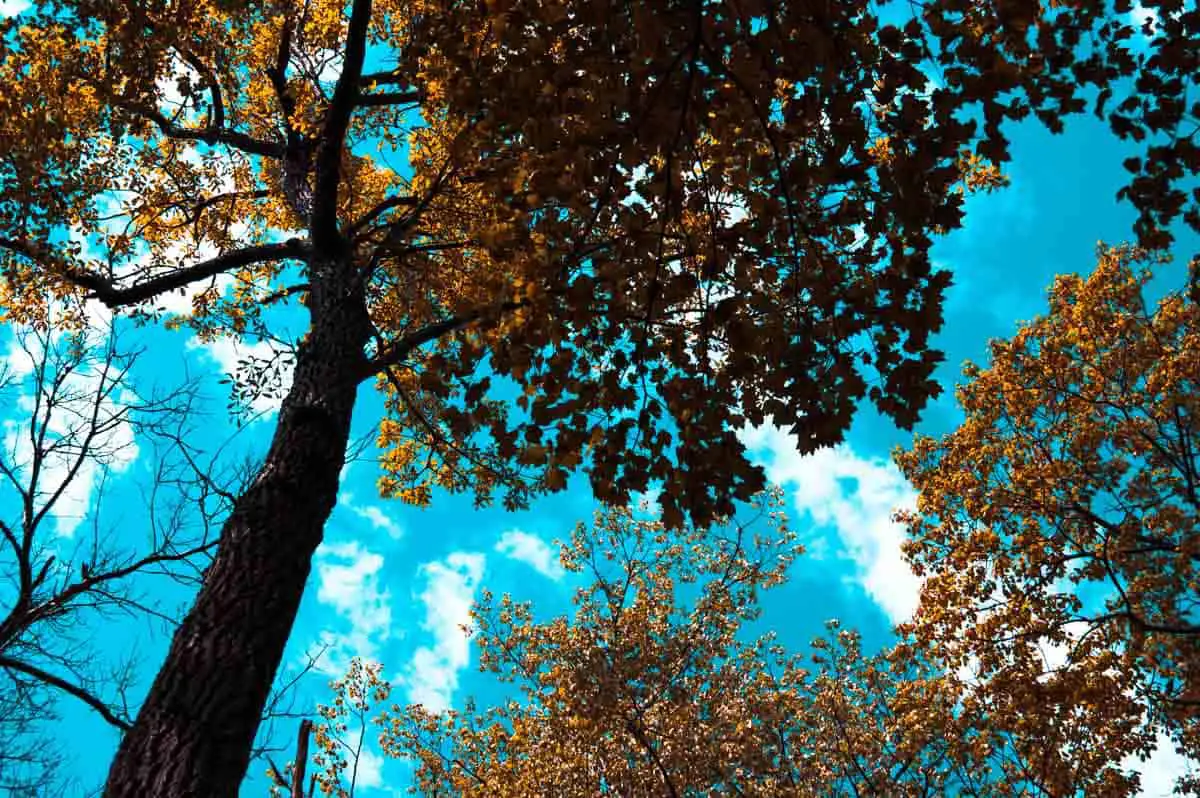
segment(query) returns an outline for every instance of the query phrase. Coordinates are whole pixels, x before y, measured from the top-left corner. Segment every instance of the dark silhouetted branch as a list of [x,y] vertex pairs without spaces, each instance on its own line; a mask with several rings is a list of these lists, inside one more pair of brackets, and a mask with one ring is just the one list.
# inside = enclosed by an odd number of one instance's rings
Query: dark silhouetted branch
[[0,238],[0,247],[20,254],[48,268],[63,279],[89,292],[89,296],[112,308],[135,304],[149,300],[159,295],[226,272],[260,262],[288,259],[306,259],[309,252],[309,244],[299,239],[290,239],[284,242],[246,247],[124,287],[117,286],[111,278],[70,264],[46,250],[43,246],[32,242]]
[[335,86],[325,119],[316,160],[316,176],[313,194],[311,229],[314,247],[321,253],[328,253],[337,247],[340,238],[337,227],[337,199],[341,173],[341,161],[349,123],[359,95],[359,84],[366,52],[366,43],[372,8],[371,0],[354,0],[349,21],[342,71]]
[[114,715],[106,704],[83,688],[41,668],[4,655],[0,655],[0,667],[6,668],[26,674],[44,683],[55,687],[71,695],[87,704],[93,709],[107,722],[122,731],[128,731],[132,724]]
[[284,154],[284,146],[280,143],[255,138],[250,135],[211,124],[202,128],[192,128],[184,127],[174,122],[158,110],[150,106],[134,102],[119,100],[115,104],[127,112],[143,118],[155,124],[165,136],[172,139],[203,142],[212,145],[223,144],[249,154],[280,159]]

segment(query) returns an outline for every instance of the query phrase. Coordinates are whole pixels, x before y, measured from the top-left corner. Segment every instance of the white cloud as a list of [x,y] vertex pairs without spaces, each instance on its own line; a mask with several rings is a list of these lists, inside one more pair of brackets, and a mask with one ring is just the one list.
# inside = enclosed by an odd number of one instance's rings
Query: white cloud
[[[15,400],[16,417],[4,420],[4,457],[27,482],[32,476],[25,467],[32,462],[33,444],[27,431],[36,412],[48,433],[41,447],[43,452],[34,495],[39,507],[54,501],[48,515],[54,519],[56,535],[72,538],[91,510],[93,496],[107,474],[125,473],[140,455],[132,427],[127,418],[128,406],[137,401],[134,392],[113,382],[114,374],[104,375],[102,364],[83,362],[53,384],[53,398],[43,389],[40,402],[35,403],[34,384],[28,380],[45,354],[46,341],[36,335],[26,335],[16,330],[5,359],[8,376],[21,385],[22,391]],[[52,334],[51,349],[66,345],[59,335]],[[51,354],[48,368],[54,369],[57,355]],[[55,375],[47,374],[47,384],[55,382]],[[87,454],[79,457],[86,439]]]
[[0,18],[12,17],[22,13],[32,5],[28,0],[0,0]]
[[178,89],[178,82],[185,78],[192,81],[198,81],[202,78],[192,67],[176,55],[171,55],[168,63],[169,71],[161,75],[155,80],[161,102],[167,107],[159,109],[170,115],[176,113],[184,107],[185,99]]
[[660,499],[662,494],[661,488],[651,488],[644,492],[634,492],[631,497],[633,506],[640,512],[645,514],[653,518],[657,518],[661,516],[662,510]]
[[[140,242],[133,242],[130,254],[135,256],[119,263],[115,275],[119,283],[173,272],[183,267],[213,259],[223,253],[212,241],[205,239],[198,241],[187,235],[181,235],[157,251]],[[214,288],[219,296],[227,295],[236,281],[233,274],[222,272],[211,278],[200,280],[154,297],[148,305],[174,316],[190,316],[194,310],[194,298]],[[120,234],[138,213],[132,197],[120,192],[111,191],[100,194],[94,201],[97,213],[107,220],[100,223],[100,232]],[[189,164],[214,181],[203,193],[208,196],[233,193],[238,189],[231,174],[210,175],[205,167],[200,148],[196,145],[181,147],[177,159]],[[175,86],[175,77],[188,71],[190,67],[175,59],[175,76],[159,78],[157,84],[160,94],[169,107],[162,110],[171,116],[183,101]],[[107,250],[96,236],[85,236],[80,226],[72,225],[69,238],[80,246],[83,259],[107,260]],[[231,223],[228,233],[233,241],[245,241],[251,229],[246,222]],[[86,311],[100,319],[110,318],[111,311],[96,300],[87,300]],[[294,231],[276,230],[275,238],[281,241]]]
[[[1044,637],[1038,639],[1037,646],[1044,663],[1045,671],[1040,680],[1048,679],[1050,675],[1066,666],[1071,651],[1091,626],[1085,621],[1071,621],[1062,625],[1061,630],[1066,639],[1061,643],[1053,642]],[[1074,587],[1068,578],[1062,578],[1053,587],[1051,591],[1060,595],[1074,592]],[[998,586],[995,592],[996,604],[1006,602],[1003,593]]]
[[493,549],[511,559],[527,564],[546,577],[556,581],[562,578],[565,572],[558,559],[558,551],[537,536],[518,529],[513,529],[503,533]]
[[[217,275],[211,280],[202,280],[173,291],[159,295],[153,301],[154,306],[173,316],[190,316],[195,308],[194,299],[214,287],[219,296],[226,295],[235,282],[234,277],[226,272]],[[201,262],[217,255],[215,247],[201,247],[193,257],[169,257],[164,259],[171,263],[180,264]],[[185,249],[180,246],[175,248],[181,252]]]
[[371,523],[373,527],[388,534],[393,539],[398,539],[403,536],[403,531],[399,524],[385,514],[379,507],[372,505],[352,508],[354,512]]
[[[1160,10],[1146,7],[1142,3],[1135,0],[1127,15],[1129,24],[1135,28],[1143,45],[1147,43],[1162,30],[1162,14]],[[1170,20],[1177,21],[1187,8],[1187,4],[1181,4],[1180,6],[1167,12],[1167,16]],[[1148,36],[1142,33],[1142,27],[1146,22],[1150,22],[1150,35]]]
[[970,655],[964,664],[958,667],[953,673],[954,678],[959,682],[965,685],[973,687],[977,687],[981,685],[980,672],[980,663],[978,657]]
[[322,64],[318,77],[319,81],[323,84],[335,84],[341,75],[343,64],[340,58],[333,56],[329,56],[318,61]]
[[317,550],[318,601],[333,608],[349,628],[343,632],[325,631],[322,641],[329,645],[328,656],[323,658],[322,670],[331,673],[343,673],[349,658],[353,656],[373,658],[380,643],[388,639],[391,632],[391,599],[388,590],[380,588],[380,573],[384,561],[382,556],[366,549],[358,541],[324,544]]
[[[155,84],[158,91],[158,110],[169,118],[194,123],[199,121],[205,104],[188,100],[179,90],[179,80],[186,79],[195,87],[202,85],[203,76],[189,64],[177,55],[172,55],[168,64],[169,71],[159,76]],[[185,153],[190,155],[194,153],[197,163],[199,154],[195,147],[191,147]]]
[[795,437],[769,424],[758,428],[748,428],[740,434],[745,445],[761,459],[771,481],[792,488],[793,502],[797,510],[808,514],[817,525],[832,525],[858,567],[857,580],[894,623],[909,619],[917,604],[921,582],[902,557],[903,528],[890,519],[895,510],[915,506],[915,493],[894,465],[881,458],[862,458],[846,445],[823,449],[806,456],[797,454]]
[[382,770],[383,766],[383,757],[365,746],[359,754],[355,770],[355,786],[363,788],[379,788],[383,786]]
[[403,538],[404,531],[400,524],[392,518],[378,506],[358,504],[351,493],[345,492],[339,499],[339,503],[355,514],[369,523],[375,530],[383,532],[394,541]]
[[1133,756],[1122,763],[1123,767],[1141,773],[1141,788],[1138,795],[1144,798],[1165,798],[1174,794],[1174,783],[1178,778],[1193,772],[1197,769],[1197,763],[1179,754],[1170,739],[1165,734],[1159,734],[1156,740],[1156,747],[1145,762],[1140,762]]
[[469,663],[470,651],[469,639],[462,627],[469,622],[469,610],[484,569],[486,555],[476,552],[452,552],[445,560],[426,563],[418,571],[425,577],[425,589],[417,596],[426,611],[421,626],[433,636],[433,642],[416,650],[403,679],[410,702],[423,704],[432,711],[448,709],[454,691],[457,687],[459,672]]
[[[211,241],[195,242],[186,237],[181,237],[156,254],[147,250],[131,262],[122,270],[125,275],[145,270],[154,273],[175,271],[183,266],[213,259],[222,253]],[[225,296],[235,283],[234,275],[223,271],[209,279],[194,282],[176,290],[159,295],[152,300],[153,306],[169,314],[179,316],[191,316],[195,307],[193,299],[213,287],[219,296]],[[224,176],[221,184],[213,190],[213,194],[232,193],[236,188],[231,178]],[[200,166],[200,155],[195,148],[183,150],[180,159]],[[249,229],[245,223],[236,223],[230,227],[230,235],[236,240],[243,238]]]
[[1145,7],[1139,2],[1135,1],[1131,9],[1128,13],[1129,23],[1133,26],[1140,32],[1146,23],[1150,22],[1150,30],[1152,34],[1157,32],[1160,21],[1159,15],[1155,9]]
[[24,378],[30,375],[35,371],[43,350],[33,335],[26,336],[24,346],[20,337],[21,331],[15,330],[9,342],[9,349],[4,358],[3,365],[3,372],[13,378]]
[[[178,270],[182,266],[208,260],[220,254],[220,250],[210,241],[203,240],[198,243],[186,235],[182,235],[156,253],[143,242],[133,241],[125,255],[130,257],[115,264],[114,277],[119,285]],[[96,261],[106,265],[109,253],[101,234],[122,234],[138,213],[134,195],[119,191],[107,191],[96,196],[93,201],[94,209],[101,220],[92,234],[87,234],[83,226],[75,223],[68,228],[68,239],[79,247],[81,262]],[[149,304],[172,315],[187,316],[194,311],[193,298],[213,287],[223,296],[236,281],[232,274],[222,273],[212,278],[201,280],[155,297]],[[84,311],[91,323],[97,327],[107,326],[112,317],[112,310],[96,299],[84,300]],[[180,148],[178,159],[203,171],[202,154],[196,145]],[[177,106],[182,101],[176,90],[173,78],[160,78],[157,83],[161,94]],[[232,176],[221,175],[208,193],[212,195],[235,192],[236,188]],[[247,224],[240,222],[231,225],[229,233],[235,241],[244,238],[250,229]],[[170,116],[174,111],[169,107],[163,111]]]

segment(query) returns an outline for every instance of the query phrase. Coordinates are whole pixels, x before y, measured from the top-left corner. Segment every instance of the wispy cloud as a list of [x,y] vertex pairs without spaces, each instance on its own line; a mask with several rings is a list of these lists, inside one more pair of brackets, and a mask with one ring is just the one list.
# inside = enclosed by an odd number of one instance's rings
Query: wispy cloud
[[376,530],[384,533],[393,540],[400,540],[404,534],[404,528],[380,507],[373,504],[360,504],[350,492],[343,492],[339,498],[339,504],[360,518],[366,521]]
[[[20,387],[14,406],[18,416],[3,420],[3,455],[25,478],[24,465],[32,462],[34,452],[28,429],[35,412],[47,433],[38,470],[35,499],[54,502],[48,514],[54,519],[56,535],[72,538],[90,511],[94,496],[107,475],[126,473],[140,455],[133,428],[128,419],[128,406],[137,400],[131,390],[114,383],[115,373],[105,373],[99,363],[81,363],[66,373],[48,376],[53,396],[35,397],[31,376],[43,358],[55,359],[54,348],[66,345],[55,335],[47,341],[36,335],[22,335],[15,330],[4,360],[4,372]],[[80,457],[80,449],[86,439],[88,453]],[[52,353],[48,357],[44,350],[48,342]]]
[[770,480],[791,489],[794,507],[819,525],[833,526],[857,567],[856,579],[893,622],[900,622],[911,617],[919,598],[920,581],[905,562],[900,548],[905,536],[902,527],[890,519],[895,510],[915,506],[915,493],[894,465],[884,459],[859,457],[847,444],[825,449],[805,456],[797,454],[795,438],[777,427],[766,425],[742,431],[742,439],[766,469]]
[[[232,338],[224,336],[209,342],[204,342],[194,337],[188,340],[186,347],[188,351],[198,351],[219,367],[224,374],[237,375],[243,370],[241,364],[253,361],[267,362],[275,359],[277,351],[270,342],[262,341],[250,344]],[[279,390],[276,395],[259,395],[250,402],[249,409],[252,413],[269,417],[278,411],[283,395],[290,386],[293,376],[293,366],[290,361],[282,358],[278,360],[279,372]]]
[[526,564],[548,578],[556,581],[562,578],[565,572],[558,559],[558,551],[537,536],[514,528],[503,533],[493,549],[506,557]]
[[383,757],[369,748],[364,747],[359,754],[355,771],[355,786],[363,788],[379,788],[383,786]]
[[439,711],[448,708],[457,685],[459,672],[469,663],[470,645],[467,634],[462,627],[469,622],[469,610],[484,570],[486,556],[480,552],[452,552],[443,560],[423,564],[418,571],[425,581],[424,589],[416,596],[426,612],[421,627],[432,635],[433,643],[417,648],[403,678],[410,701],[423,704],[430,710]]
[[384,561],[382,556],[367,549],[356,540],[340,543],[324,544],[318,549],[316,563],[318,578],[317,601],[333,609],[342,621],[343,630],[326,630],[321,640],[330,647],[326,656],[322,658],[322,671],[341,674],[351,656],[374,658],[380,645],[391,636],[391,594],[380,586],[380,574]]

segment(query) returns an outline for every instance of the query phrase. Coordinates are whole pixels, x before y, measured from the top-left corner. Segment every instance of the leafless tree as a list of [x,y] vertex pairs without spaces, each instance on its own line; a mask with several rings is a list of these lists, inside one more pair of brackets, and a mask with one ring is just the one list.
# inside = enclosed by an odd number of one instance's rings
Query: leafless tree
[[65,331],[14,328],[8,356],[0,369],[0,624],[0,793],[50,795],[61,750],[45,739],[60,698],[82,701],[116,729],[127,730],[132,713],[126,697],[137,663],[130,653],[102,649],[95,632],[120,614],[162,623],[172,632],[183,605],[194,595],[215,547],[219,520],[226,515],[245,468],[227,464],[222,446],[205,450],[196,430],[203,420],[196,381],[187,378],[165,393],[135,383],[132,371],[140,352],[122,351],[112,330]]

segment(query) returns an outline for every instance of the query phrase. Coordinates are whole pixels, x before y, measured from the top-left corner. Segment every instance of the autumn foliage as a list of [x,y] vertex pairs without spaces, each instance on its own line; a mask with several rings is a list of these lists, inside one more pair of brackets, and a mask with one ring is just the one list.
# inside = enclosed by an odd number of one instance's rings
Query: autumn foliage
[[[1101,91],[1095,109],[1120,135],[1146,141],[1196,115],[1185,99],[1196,74],[1197,13],[1169,2],[1147,2],[1160,20],[1142,58],[1133,26],[1099,2],[934,3],[910,18],[868,2],[693,4],[497,0],[493,2],[249,2],[119,3],[54,0],[4,24],[0,156],[6,188],[0,211],[3,307],[14,320],[42,317],[46,298],[88,294],[110,305],[151,313],[158,296],[187,287],[194,299],[188,323],[206,335],[269,334],[264,310],[306,296],[313,285],[294,266],[342,252],[356,262],[372,324],[370,367],[388,396],[383,491],[422,504],[436,485],[521,505],[532,492],[561,489],[570,471],[585,466],[599,499],[620,503],[651,481],[662,481],[666,516],[722,514],[763,486],[728,430],[769,417],[796,431],[805,448],[836,442],[860,399],[907,426],[935,387],[928,377],[939,356],[927,347],[948,277],[928,264],[929,236],[960,224],[959,184],[994,185],[1008,150],[999,123],[1033,114],[1056,130],[1093,85]],[[1129,162],[1144,238],[1162,241],[1164,225],[1182,213],[1196,224],[1194,203],[1180,186],[1196,169],[1194,136],[1177,136]],[[520,409],[496,398],[509,379],[527,394]],[[1137,78],[1137,92],[1120,93],[1123,77]]]
[[[108,790],[115,796],[232,795],[245,768],[257,724],[333,505],[360,383],[375,380],[384,395],[382,493],[421,506],[440,488],[517,508],[584,472],[598,500],[619,505],[654,483],[662,488],[663,521],[671,528],[723,518],[765,486],[734,431],[770,418],[795,434],[802,452],[840,441],[862,401],[907,429],[939,386],[930,378],[941,355],[931,347],[949,277],[929,260],[932,237],[962,224],[962,189],[995,187],[1008,154],[1004,123],[1034,116],[1053,129],[1088,106],[1137,147],[1122,194],[1138,209],[1141,244],[1164,244],[1176,218],[1200,229],[1195,100],[1200,12],[1177,0],[1144,0],[1160,21],[1140,38],[1123,0],[938,0],[928,3],[617,0],[40,0],[0,29],[0,310],[9,322],[82,327],[98,303],[138,319],[191,327],[198,335],[270,341],[279,351],[238,396],[275,391],[284,397],[264,466],[229,514],[213,566],[115,763]],[[280,359],[295,365],[289,385],[267,379]],[[303,330],[285,332],[277,308],[307,318]],[[180,291],[190,307],[168,313],[166,299]]]
[[[1193,292],[1170,292],[1153,307],[1145,299],[1145,284],[1166,258],[1132,246],[1099,247],[1095,271],[1055,279],[1047,313],[1023,325],[1009,341],[994,341],[986,369],[968,363],[958,397],[966,419],[941,439],[920,436],[896,460],[920,493],[916,510],[899,514],[910,535],[905,550],[924,582],[919,610],[894,644],[875,655],[864,653],[860,637],[833,621],[805,654],[786,650],[774,632],[756,637],[760,595],[784,581],[801,549],[783,514],[780,494],[759,498],[754,512],[707,529],[672,530],[656,518],[618,507],[600,513],[591,527],[579,525],[561,551],[562,566],[580,582],[571,616],[540,620],[533,605],[486,593],[471,613],[481,668],[514,687],[513,699],[496,706],[433,712],[420,705],[393,706],[374,717],[384,753],[417,763],[413,792],[425,795],[1093,795],[1135,795],[1140,782],[1130,765],[1153,748],[1161,735],[1191,759],[1197,758],[1197,511],[1200,430],[1195,379],[1200,358],[1200,307]],[[367,689],[337,682],[330,718],[383,707],[390,690],[377,667],[356,663],[350,675],[369,674]],[[322,776],[337,786],[345,755]],[[1193,795],[1200,785],[1185,776],[1178,789]]]
[[[382,753],[417,765],[410,793],[433,796],[593,796],[808,795],[985,796],[1096,794],[1133,795],[1136,783],[1120,761],[1125,749],[1105,747],[1108,738],[1069,740],[1056,724],[1015,723],[910,638],[874,654],[865,652],[860,636],[833,620],[805,652],[787,650],[773,633],[756,628],[762,593],[781,583],[801,550],[774,497],[738,521],[727,520],[710,529],[669,530],[660,521],[621,508],[599,512],[592,526],[579,525],[561,551],[562,565],[580,582],[570,616],[538,620],[532,604],[485,593],[472,612],[472,635],[479,648],[480,668],[513,687],[510,701],[481,708],[468,699],[461,708],[436,713],[421,705],[386,706],[391,690],[378,663],[353,662],[347,675],[333,684],[334,701],[320,708],[318,782],[333,795],[346,795],[355,749],[340,742],[370,717]],[[1069,724],[1072,708],[1059,702],[1036,716]],[[1051,690],[1036,698],[1055,699]]]
[[1163,731],[1193,760],[1200,754],[1200,621],[1196,613],[1200,595],[1200,392],[1200,309],[1195,296],[1172,292],[1151,308],[1142,291],[1158,258],[1134,247],[1101,247],[1095,271],[1086,277],[1061,275],[1050,290],[1050,312],[1023,326],[1011,340],[994,342],[988,367],[967,366],[958,398],[966,417],[956,431],[940,439],[922,437],[896,460],[920,493],[916,512],[902,515],[910,537],[906,550],[918,572],[926,576],[919,613],[906,630],[950,667],[972,669],[992,717],[1032,742],[1048,732],[1058,737],[1064,770],[1057,783],[1070,786],[1070,768],[1086,757],[1113,758],[1145,751],[1155,732]]

